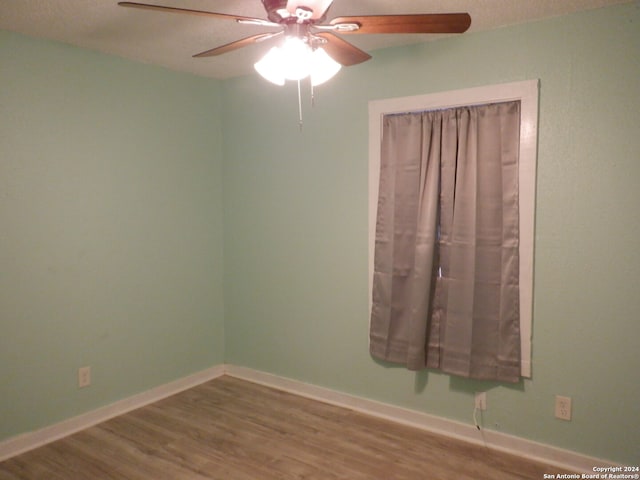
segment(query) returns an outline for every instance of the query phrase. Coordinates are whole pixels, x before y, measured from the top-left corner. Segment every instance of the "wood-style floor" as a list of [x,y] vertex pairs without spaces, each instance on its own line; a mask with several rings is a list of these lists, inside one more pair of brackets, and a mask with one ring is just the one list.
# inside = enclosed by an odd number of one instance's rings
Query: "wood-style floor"
[[0,480],[94,480],[109,479],[182,480],[287,480],[292,479],[405,480],[473,480],[542,479],[545,473],[558,473],[557,469],[365,415],[233,378],[225,376],[0,463]]

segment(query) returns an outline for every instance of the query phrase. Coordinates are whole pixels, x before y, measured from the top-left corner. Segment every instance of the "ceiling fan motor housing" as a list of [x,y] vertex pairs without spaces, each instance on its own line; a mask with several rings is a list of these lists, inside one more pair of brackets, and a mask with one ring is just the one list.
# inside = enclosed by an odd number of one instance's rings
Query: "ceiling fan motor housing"
[[269,20],[276,23],[280,23],[284,21],[284,17],[279,12],[286,11],[287,7],[287,0],[261,0],[267,13]]
[[[309,23],[314,24],[319,23],[325,20],[327,11],[325,10],[321,18],[313,18],[314,9],[309,6],[298,5],[295,12],[293,12],[288,8],[289,4],[288,0],[262,0],[263,5],[267,13],[268,19],[272,22],[281,24],[298,23]],[[309,2],[313,5],[313,1]]]

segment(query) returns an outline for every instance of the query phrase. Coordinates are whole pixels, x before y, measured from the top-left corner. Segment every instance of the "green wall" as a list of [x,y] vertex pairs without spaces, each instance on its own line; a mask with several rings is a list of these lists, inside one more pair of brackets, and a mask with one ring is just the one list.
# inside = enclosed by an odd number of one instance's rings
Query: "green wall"
[[[220,85],[216,82],[74,48],[0,31],[0,439],[39,428],[223,362],[224,351],[222,270],[222,163]],[[77,368],[86,365],[92,366],[93,385],[89,388],[77,390]]]
[[[275,88],[254,76],[224,82],[225,308],[226,362],[248,367],[470,423],[474,390],[488,390],[488,410],[482,418],[487,428],[603,458],[637,465],[640,460],[640,347],[640,296],[636,293],[640,272],[640,187],[640,134],[640,2],[404,48],[374,52],[374,60],[345,70],[317,91],[316,108],[306,108],[304,132],[297,130],[296,87]],[[367,250],[368,101],[535,78],[541,80],[537,205],[533,378],[515,386],[469,381],[432,372],[414,373],[375,361],[368,355]],[[573,418],[571,423],[553,419],[555,394],[573,397]]]

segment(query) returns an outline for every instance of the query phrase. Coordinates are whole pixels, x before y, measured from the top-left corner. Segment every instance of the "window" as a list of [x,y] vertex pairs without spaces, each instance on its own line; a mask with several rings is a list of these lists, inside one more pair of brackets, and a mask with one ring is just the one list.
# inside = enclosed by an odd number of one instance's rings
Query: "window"
[[[369,288],[370,295],[372,290],[374,251],[380,163],[380,149],[383,116],[388,114],[416,112],[439,109],[495,103],[517,100],[521,101],[520,145],[518,171],[519,185],[519,209],[520,250],[519,260],[521,353],[521,376],[531,378],[531,341],[533,302],[533,274],[536,166],[537,150],[538,80],[527,81],[410,97],[371,101],[369,105]],[[371,307],[371,296],[368,305]]]

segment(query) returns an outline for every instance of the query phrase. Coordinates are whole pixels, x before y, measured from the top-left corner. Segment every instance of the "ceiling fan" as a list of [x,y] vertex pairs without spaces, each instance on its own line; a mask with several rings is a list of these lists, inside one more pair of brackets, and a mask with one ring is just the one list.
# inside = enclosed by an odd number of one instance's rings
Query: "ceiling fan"
[[254,68],[268,80],[283,86],[285,79],[299,80],[310,75],[313,85],[317,85],[330,78],[343,66],[355,65],[371,59],[370,55],[343,39],[340,35],[363,34],[431,34],[463,33],[470,27],[471,19],[468,13],[349,16],[337,17],[325,23],[332,0],[261,0],[266,11],[267,19],[263,19],[206,11],[124,1],[117,4],[126,7],[231,20],[244,24],[265,27],[278,27],[278,31],[257,34],[193,55],[198,58],[216,56],[247,46],[282,36],[286,39],[282,45],[273,48]]

